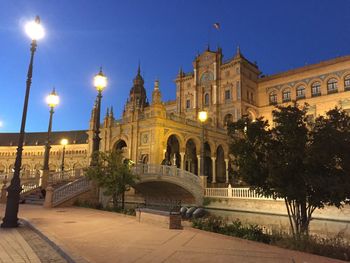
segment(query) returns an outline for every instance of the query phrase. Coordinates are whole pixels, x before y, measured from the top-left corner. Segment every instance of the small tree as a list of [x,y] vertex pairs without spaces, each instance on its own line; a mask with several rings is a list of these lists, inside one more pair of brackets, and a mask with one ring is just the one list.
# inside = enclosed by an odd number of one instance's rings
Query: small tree
[[125,192],[129,190],[131,186],[135,184],[136,179],[136,175],[133,174],[130,169],[131,164],[129,160],[123,157],[122,151],[116,150],[118,151],[106,152],[99,152],[95,153],[98,161],[96,165],[89,167],[87,171],[87,177],[92,180],[96,182],[98,186],[104,189],[104,194],[112,197],[113,204],[116,209],[118,206],[118,200],[121,199],[121,208],[124,209],[124,201]]
[[325,117],[318,117],[313,125],[308,125],[307,112],[307,106],[300,108],[296,106],[277,107],[273,112],[275,127],[270,129],[267,122],[262,118],[252,121],[245,117],[229,126],[229,134],[232,140],[230,151],[235,158],[234,162],[238,167],[236,174],[240,177],[259,193],[265,195],[272,195],[276,198],[284,198],[292,231],[295,236],[308,233],[309,224],[313,213],[316,208],[322,208],[326,205],[334,205],[339,208],[345,203],[349,202],[350,192],[350,117],[343,111],[337,108],[327,112]]

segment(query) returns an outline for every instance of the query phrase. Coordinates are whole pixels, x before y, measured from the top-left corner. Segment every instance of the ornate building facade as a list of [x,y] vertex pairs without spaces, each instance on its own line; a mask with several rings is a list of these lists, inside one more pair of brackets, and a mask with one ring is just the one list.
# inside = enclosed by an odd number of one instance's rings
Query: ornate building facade
[[[221,48],[214,51],[208,49],[193,59],[193,71],[186,73],[181,69],[175,79],[177,99],[163,103],[159,81],[155,81],[150,101],[148,99],[139,67],[120,119],[115,119],[112,108],[108,109],[101,125],[101,134],[100,151],[108,151],[121,148],[126,156],[135,162],[175,165],[182,169],[198,174],[200,163],[201,135],[202,127],[197,118],[199,111],[204,110],[208,112],[208,119],[204,128],[204,173],[208,178],[208,183],[230,183],[229,170],[228,138],[226,128],[228,122],[237,121],[243,114],[255,118],[262,115],[272,123],[272,111],[275,105],[297,101],[300,105],[305,102],[310,105],[309,112],[310,118],[323,114],[329,109],[337,105],[350,110],[350,82],[350,56],[341,57],[269,76],[262,76],[258,66],[244,57],[238,47],[235,56],[224,61]],[[96,110],[94,106],[90,119],[89,130],[83,131],[53,132],[53,146],[50,159],[50,170],[59,170],[62,148],[57,141],[67,136],[71,143],[67,147],[67,157],[65,167],[70,168],[83,167],[88,165],[92,149],[93,130]],[[32,175],[42,168],[45,133],[27,133],[24,153],[23,170]],[[0,134],[0,172],[11,172],[15,157],[16,134]]]

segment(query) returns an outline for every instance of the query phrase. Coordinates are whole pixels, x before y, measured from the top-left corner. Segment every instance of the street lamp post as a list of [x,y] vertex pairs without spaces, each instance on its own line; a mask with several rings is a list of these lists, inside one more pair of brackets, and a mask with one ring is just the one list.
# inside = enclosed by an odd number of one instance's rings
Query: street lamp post
[[204,127],[205,129],[204,125],[208,117],[208,115],[206,111],[200,111],[198,114],[198,118],[201,123],[201,143],[200,160],[200,176],[204,176]]
[[64,174],[64,165],[65,151],[65,147],[68,143],[68,140],[66,139],[62,139],[61,142],[60,142],[63,147],[62,152],[62,158],[61,167],[62,177]]
[[48,179],[49,173],[49,157],[51,146],[50,138],[52,127],[52,121],[54,110],[54,109],[58,104],[59,102],[59,98],[55,91],[55,89],[53,89],[53,91],[47,96],[46,101],[48,105],[50,108],[50,113],[48,129],[47,136],[47,141],[45,147],[44,158],[42,187],[46,188]]
[[101,140],[99,136],[100,130],[100,110],[101,106],[102,92],[105,88],[107,85],[107,77],[103,74],[102,69],[101,67],[100,70],[98,74],[94,76],[94,86],[98,92],[97,97],[97,107],[96,107],[94,128],[92,153],[93,153],[91,162],[91,166],[95,165],[98,162],[96,153],[99,151],[100,140]]
[[5,214],[1,227],[6,228],[18,227],[18,213],[21,188],[20,179],[20,173],[22,162],[22,157],[24,137],[27,112],[31,83],[33,70],[33,66],[34,56],[37,46],[37,40],[38,40],[44,37],[44,30],[40,22],[40,18],[37,16],[34,21],[30,22],[25,26],[25,30],[28,35],[32,40],[30,49],[31,53],[29,66],[27,74],[26,89],[23,109],[22,118],[17,150],[13,177],[10,185],[7,189],[8,194],[7,199]]

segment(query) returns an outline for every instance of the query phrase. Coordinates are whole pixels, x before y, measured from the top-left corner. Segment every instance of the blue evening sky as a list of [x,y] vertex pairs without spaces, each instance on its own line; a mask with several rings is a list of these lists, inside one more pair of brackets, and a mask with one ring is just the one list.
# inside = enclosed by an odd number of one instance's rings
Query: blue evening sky
[[[33,82],[30,97],[26,131],[47,131],[49,111],[44,99],[54,85],[61,98],[61,104],[57,107],[54,117],[53,130],[66,130],[87,129],[96,93],[92,85],[92,79],[102,65],[105,73],[109,79],[109,85],[103,95],[101,119],[104,115],[107,106],[113,105],[116,117],[120,117],[140,60],[146,88],[150,99],[154,80],[159,78],[164,100],[175,99],[175,86],[173,81],[181,65],[186,72],[192,70],[192,61],[197,52],[203,52],[209,39],[212,48],[216,48],[218,43],[222,48],[225,58],[231,57],[239,44],[244,55],[252,61],[257,61],[260,69],[265,74],[271,74],[340,56],[350,55],[350,1],[346,0],[212,0],[137,0],[0,0],[0,132],[19,132],[29,55],[30,42],[23,30],[23,23],[39,14],[47,33],[45,38],[39,42],[35,60]],[[216,32],[212,25],[218,21],[222,27]]]

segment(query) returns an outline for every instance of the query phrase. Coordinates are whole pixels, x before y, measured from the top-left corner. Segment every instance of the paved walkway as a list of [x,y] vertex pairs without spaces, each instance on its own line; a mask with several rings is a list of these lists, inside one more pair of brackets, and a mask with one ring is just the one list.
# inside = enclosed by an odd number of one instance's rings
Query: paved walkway
[[41,262],[38,257],[19,232],[18,229],[6,229],[0,228],[0,262],[9,263],[7,262],[26,263],[39,263]]
[[[21,205],[20,210],[20,216],[30,221],[34,226],[71,256],[76,262],[141,262],[179,262],[183,263],[208,262],[238,262],[253,263],[266,262],[272,263],[277,262],[284,263],[301,262],[310,263],[337,262],[341,261],[290,250],[283,249],[259,243],[197,230],[189,228],[182,230],[170,230],[156,226],[138,223],[135,218],[112,213],[90,209],[76,208],[45,209],[39,206]],[[0,205],[0,215],[3,215],[4,207]]]

